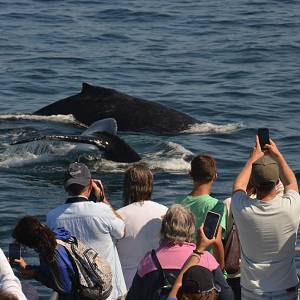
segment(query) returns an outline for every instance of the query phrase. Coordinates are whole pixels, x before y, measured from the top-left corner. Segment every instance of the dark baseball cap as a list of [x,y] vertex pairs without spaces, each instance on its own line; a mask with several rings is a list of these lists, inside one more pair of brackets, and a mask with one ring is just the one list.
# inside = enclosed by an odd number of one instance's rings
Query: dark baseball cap
[[191,294],[192,293],[208,293],[212,291],[213,290],[217,290],[215,291],[220,292],[220,288],[216,287],[214,283],[213,274],[207,269],[201,266],[197,265],[190,267],[183,275],[182,282],[182,286],[181,288],[183,293]]
[[68,167],[65,173],[64,186],[66,190],[70,185],[75,184],[82,185],[80,186],[86,187],[89,183],[91,179],[91,175],[90,171],[86,165],[82,163],[71,163]]
[[268,155],[264,155],[264,156],[254,162],[252,168],[251,179],[255,186],[259,187],[263,185],[274,184],[274,185],[278,182],[279,178],[279,167],[277,163],[273,158]]

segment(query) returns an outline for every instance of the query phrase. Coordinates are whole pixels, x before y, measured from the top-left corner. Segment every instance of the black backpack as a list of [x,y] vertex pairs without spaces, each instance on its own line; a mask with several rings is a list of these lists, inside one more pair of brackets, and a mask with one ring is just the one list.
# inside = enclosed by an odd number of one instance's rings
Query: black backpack
[[159,287],[154,291],[152,300],[166,300],[172,288],[172,287],[176,280],[178,274],[178,270],[177,270],[173,273],[166,272],[161,266],[161,265],[156,255],[156,253],[154,249],[151,252],[151,257],[155,265],[159,272],[159,278],[160,282],[159,283]]

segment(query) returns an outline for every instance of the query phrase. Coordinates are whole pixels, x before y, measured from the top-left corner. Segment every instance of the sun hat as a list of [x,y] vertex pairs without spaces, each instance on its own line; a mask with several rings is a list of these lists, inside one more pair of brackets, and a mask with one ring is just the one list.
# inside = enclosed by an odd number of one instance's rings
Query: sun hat
[[273,158],[268,155],[264,155],[264,156],[257,160],[253,163],[252,168],[251,179],[255,186],[259,187],[262,185],[267,185],[273,183],[274,185],[278,182],[279,178],[279,167],[277,163]]
[[80,186],[86,187],[89,183],[91,179],[91,175],[90,171],[86,165],[82,163],[71,163],[68,167],[65,173],[64,186],[66,190],[70,185],[75,184],[82,185]]
[[217,290],[215,291],[220,292],[220,288],[216,287],[214,283],[213,274],[207,269],[201,266],[197,265],[190,267],[183,275],[182,282],[182,286],[181,288],[183,293],[191,294],[192,293],[208,293],[212,291],[213,290]]

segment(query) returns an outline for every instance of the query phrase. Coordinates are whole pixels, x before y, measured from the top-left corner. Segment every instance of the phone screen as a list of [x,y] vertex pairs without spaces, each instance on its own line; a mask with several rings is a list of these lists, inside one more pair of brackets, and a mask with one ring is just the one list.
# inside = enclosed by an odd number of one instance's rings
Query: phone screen
[[219,225],[220,219],[220,214],[210,211],[208,211],[204,222],[204,232],[207,238],[211,239],[216,236],[217,232],[217,229]]
[[9,245],[9,259],[11,263],[13,263],[15,259],[20,259],[21,253],[21,249],[20,244],[16,243],[12,243],[10,244]]
[[264,148],[266,144],[269,144],[269,129],[267,128],[258,128],[258,134],[260,145],[262,149]]

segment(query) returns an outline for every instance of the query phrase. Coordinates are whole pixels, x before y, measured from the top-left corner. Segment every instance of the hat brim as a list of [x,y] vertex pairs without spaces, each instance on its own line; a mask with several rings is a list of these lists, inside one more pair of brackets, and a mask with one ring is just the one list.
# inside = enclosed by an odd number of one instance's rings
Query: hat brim
[[91,179],[84,179],[75,178],[71,178],[67,179],[64,183],[64,186],[66,190],[70,185],[75,184],[80,185],[84,187],[85,187],[89,184],[90,180]]

